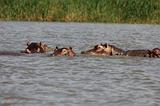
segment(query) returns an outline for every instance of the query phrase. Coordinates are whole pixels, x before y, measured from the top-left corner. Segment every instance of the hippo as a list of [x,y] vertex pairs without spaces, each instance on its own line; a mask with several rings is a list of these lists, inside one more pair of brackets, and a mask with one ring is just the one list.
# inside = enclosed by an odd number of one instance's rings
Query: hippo
[[73,57],[77,54],[72,50],[72,47],[66,48],[60,48],[56,47],[56,48],[53,53],[53,54],[50,55],[57,56],[66,56]]
[[43,53],[53,50],[47,46],[47,45],[42,43],[42,42],[37,43],[37,42],[28,43],[30,42],[27,43],[27,48],[23,51],[20,52],[23,53],[29,53],[27,54],[36,53]]
[[113,45],[111,45],[106,43],[104,44],[99,44],[95,46],[93,47],[95,48],[86,51],[82,51],[81,54],[93,55],[102,56],[111,56],[118,55],[122,55],[126,52],[125,51]]
[[152,51],[152,57],[160,57],[160,48],[154,48]]
[[124,55],[127,56],[131,56],[144,57],[150,57],[151,58],[160,57],[160,49],[159,48],[155,48],[152,50],[147,50],[149,49],[143,50],[127,50]]
[[35,43],[37,42],[33,42],[31,43],[27,43],[27,48],[23,51],[0,51],[0,55],[6,55],[15,56],[19,56],[27,54],[36,53],[44,53],[49,51],[53,51],[53,49],[48,47],[47,45],[42,43],[43,42]]
[[106,54],[104,50],[106,48],[101,44],[97,44],[99,45],[95,45],[94,48],[91,49],[86,51],[82,51],[81,54],[92,55],[96,55],[96,56],[100,55],[104,56],[109,54]]
[[124,56],[131,56],[144,57],[152,57],[151,54],[152,56],[152,51],[148,50],[127,50],[124,54]]
[[105,52],[110,55],[113,56],[118,55],[122,55],[126,52],[120,48],[117,47],[113,45],[105,43],[105,44],[102,45],[105,47]]
[[91,49],[86,51],[82,51],[81,54],[91,55],[98,56],[130,56],[145,57],[160,57],[160,48],[155,48],[152,50],[145,49],[143,50],[144,49],[140,50],[128,50],[126,51],[113,45],[105,43],[106,44],[99,44],[95,46],[93,46],[95,47]]

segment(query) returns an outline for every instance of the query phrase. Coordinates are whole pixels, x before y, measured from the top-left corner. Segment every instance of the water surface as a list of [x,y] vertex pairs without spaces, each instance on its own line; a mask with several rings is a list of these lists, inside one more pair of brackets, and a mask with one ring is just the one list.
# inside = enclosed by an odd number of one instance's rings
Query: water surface
[[59,46],[60,47],[66,47],[70,46],[75,50],[78,55],[74,58],[64,57],[48,57],[47,54],[36,54],[24,56],[0,56],[0,105],[3,106],[158,106],[160,103],[160,59],[148,58],[103,57],[84,56],[80,55],[81,51],[91,48],[95,45],[101,43],[110,43],[126,50],[129,49],[151,49],[155,47],[160,47],[160,25],[140,25],[118,24],[103,24],[81,23],[58,23],[24,22],[0,22],[0,51],[19,51],[25,49],[27,41],[41,41],[47,44],[51,47]]

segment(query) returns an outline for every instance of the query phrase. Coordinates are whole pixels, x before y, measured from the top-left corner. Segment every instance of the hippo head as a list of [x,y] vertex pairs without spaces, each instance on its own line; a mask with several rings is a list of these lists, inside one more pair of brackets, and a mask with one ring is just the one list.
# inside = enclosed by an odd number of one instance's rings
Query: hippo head
[[106,56],[117,55],[123,55],[124,51],[121,49],[116,47],[116,46],[105,43],[106,44],[100,44],[95,46],[94,48],[87,51],[82,51],[81,54],[98,55]]
[[152,51],[152,52],[155,56],[156,57],[160,57],[160,48],[154,48]]
[[31,43],[27,43],[27,47],[24,52],[26,53],[30,53],[28,54],[33,53],[43,53],[48,51],[48,46],[47,45],[42,43],[43,42],[35,43],[37,42],[33,42]]
[[106,48],[104,50],[106,54],[111,55],[122,55],[126,52],[120,48],[117,47],[113,45],[105,43],[105,44],[102,45]]
[[77,54],[72,50],[72,47],[66,48],[60,48],[56,47],[56,49],[54,51],[53,55],[56,56],[68,56],[73,57]]
[[81,54],[94,55],[106,55],[105,50],[106,47],[102,44],[97,44],[99,45],[95,45],[94,48],[91,49],[86,51],[82,51]]

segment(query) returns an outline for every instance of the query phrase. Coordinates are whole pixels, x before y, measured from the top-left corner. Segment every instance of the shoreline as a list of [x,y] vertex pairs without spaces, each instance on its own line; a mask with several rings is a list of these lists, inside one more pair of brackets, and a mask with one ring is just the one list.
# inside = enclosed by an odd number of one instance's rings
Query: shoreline
[[23,21],[54,22],[67,22],[98,23],[117,23],[144,24],[160,24],[160,5],[159,7],[160,1],[158,0],[128,0],[130,1],[122,0],[70,0],[31,0],[33,1],[27,0],[2,0],[0,6],[1,6],[0,11],[0,21]]

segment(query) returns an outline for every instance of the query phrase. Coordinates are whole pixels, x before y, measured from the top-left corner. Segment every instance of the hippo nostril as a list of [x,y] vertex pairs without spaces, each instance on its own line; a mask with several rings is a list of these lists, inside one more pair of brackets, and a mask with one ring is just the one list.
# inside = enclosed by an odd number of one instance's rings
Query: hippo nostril
[[85,54],[85,51],[82,51],[81,54]]

